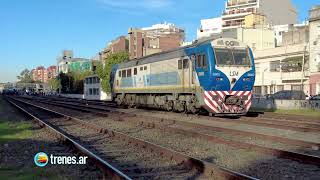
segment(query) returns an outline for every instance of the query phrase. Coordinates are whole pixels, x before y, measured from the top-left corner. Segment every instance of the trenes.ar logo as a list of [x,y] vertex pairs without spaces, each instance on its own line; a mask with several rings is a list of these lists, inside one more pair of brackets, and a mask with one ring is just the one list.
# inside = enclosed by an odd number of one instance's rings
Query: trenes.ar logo
[[48,164],[49,160],[47,154],[43,152],[41,152],[37,153],[34,157],[34,161],[37,166],[42,167],[46,166]]

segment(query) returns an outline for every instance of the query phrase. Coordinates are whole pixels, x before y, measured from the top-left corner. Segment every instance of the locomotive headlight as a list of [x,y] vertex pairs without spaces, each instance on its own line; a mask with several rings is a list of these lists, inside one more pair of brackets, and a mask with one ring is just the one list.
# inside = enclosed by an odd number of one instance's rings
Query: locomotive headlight
[[247,78],[243,78],[243,81],[247,82],[251,80],[251,78],[249,77],[245,77]]
[[223,78],[222,77],[218,77],[217,76],[216,81],[223,81]]

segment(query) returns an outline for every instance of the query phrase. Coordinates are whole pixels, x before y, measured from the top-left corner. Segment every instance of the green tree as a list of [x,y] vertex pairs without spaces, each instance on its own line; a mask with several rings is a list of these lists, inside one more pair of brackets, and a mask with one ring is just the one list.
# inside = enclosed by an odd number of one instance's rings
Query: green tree
[[48,82],[49,88],[54,91],[57,91],[60,87],[60,83],[58,79],[56,78],[52,79],[51,78]]
[[129,55],[128,52],[118,52],[120,53],[116,53],[109,56],[104,60],[104,64],[101,63],[97,65],[97,69],[96,70],[97,74],[102,81],[101,83],[103,91],[107,93],[111,93],[110,78],[112,67],[113,65],[121,63],[129,59]]
[[25,69],[19,74],[21,75],[17,76],[18,82],[23,83],[33,83],[32,74],[32,72],[27,69]]
[[82,94],[83,94],[84,85],[83,85],[85,77],[93,74],[93,72],[89,71],[82,72],[78,71],[75,72],[64,73],[60,73],[59,75],[59,78],[61,86],[61,92],[63,93]]

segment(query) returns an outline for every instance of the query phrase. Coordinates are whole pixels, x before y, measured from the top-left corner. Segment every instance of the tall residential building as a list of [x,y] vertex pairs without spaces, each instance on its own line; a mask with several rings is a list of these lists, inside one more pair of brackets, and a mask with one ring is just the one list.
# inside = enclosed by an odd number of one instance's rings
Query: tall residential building
[[246,28],[241,27],[237,28],[229,29],[223,31],[222,36],[223,37],[236,39],[246,44],[251,47],[253,51],[268,49],[274,48],[275,46],[275,38],[273,30],[268,28]]
[[46,82],[47,82],[48,79],[47,74],[47,69],[45,67],[41,66],[38,67],[32,70],[32,75],[33,81]]
[[310,82],[311,86],[310,91],[314,93],[315,94],[320,94],[320,6],[315,6],[310,10],[309,21],[309,27],[310,33],[309,37],[310,51],[310,73],[311,71]]
[[57,77],[58,73],[57,72],[57,66],[51,66],[47,68],[47,74],[48,80],[53,79],[56,77]]
[[222,31],[222,21],[221,17],[217,17],[219,18],[205,19],[201,20],[201,26],[197,31],[197,39],[205,38],[206,37],[210,37],[221,33]]
[[183,29],[179,28],[173,24],[169,23],[165,23],[163,24],[157,24],[150,27],[138,29],[134,28],[130,28],[128,34],[129,32],[129,47],[130,59],[134,59],[160,52],[176,48],[181,46],[183,42],[185,37],[185,33]]
[[55,66],[51,66],[47,68],[43,67],[44,66],[40,66],[32,70],[32,77],[33,81],[45,83],[47,83],[49,80],[54,78],[57,77],[57,67]]
[[129,50],[129,41],[128,37],[122,36],[121,36],[116,39],[110,42],[105,49],[102,50],[99,54],[99,60],[103,60],[109,56],[110,55],[115,53],[124,52],[128,52]]
[[291,0],[226,0],[225,10],[222,16],[223,24],[223,29],[227,29],[245,26],[245,16],[252,14],[258,14],[265,15],[269,24],[273,25],[288,24],[295,24],[297,20],[297,12],[296,8],[292,5]]

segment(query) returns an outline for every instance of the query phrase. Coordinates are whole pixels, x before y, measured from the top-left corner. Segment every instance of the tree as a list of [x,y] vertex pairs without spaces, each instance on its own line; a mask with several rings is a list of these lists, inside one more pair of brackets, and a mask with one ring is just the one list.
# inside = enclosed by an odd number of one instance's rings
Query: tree
[[25,69],[19,74],[21,75],[17,76],[18,82],[23,83],[33,83],[32,74],[32,72],[27,69]]
[[116,53],[109,56],[104,60],[104,65],[101,63],[97,65],[97,71],[96,69],[97,74],[102,81],[101,83],[103,91],[107,93],[111,93],[110,78],[112,67],[113,65],[121,63],[129,59],[129,55],[128,52],[118,52],[120,53]]
[[77,72],[61,73],[60,72],[59,76],[61,87],[60,85],[62,94],[63,93],[82,94],[83,94],[84,85],[83,85],[85,77],[93,74],[93,72],[89,71],[82,72],[78,71]]
[[49,86],[50,89],[54,91],[57,91],[60,87],[61,86],[59,80],[56,78],[52,79],[51,78],[48,82]]

